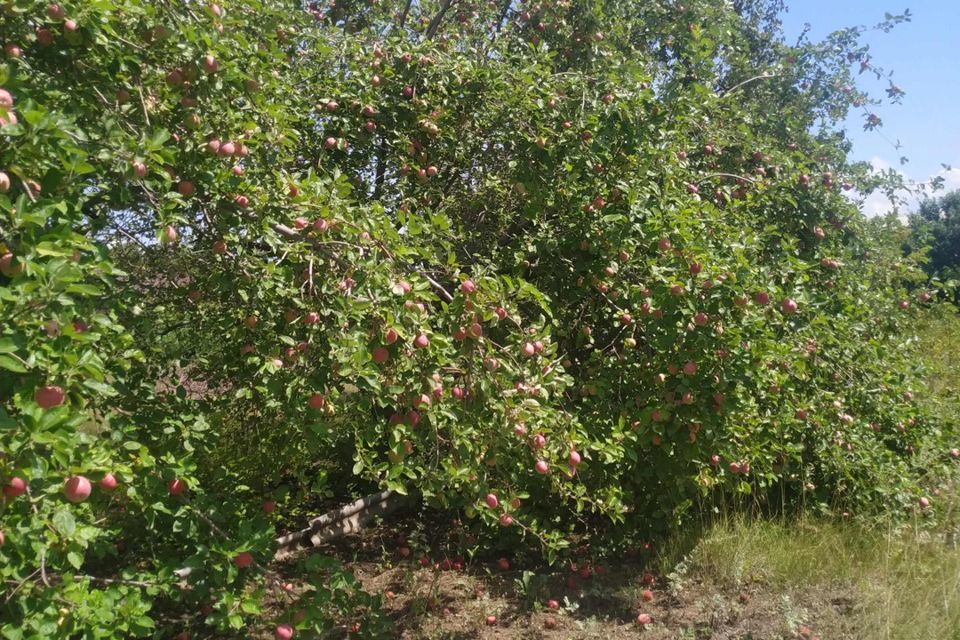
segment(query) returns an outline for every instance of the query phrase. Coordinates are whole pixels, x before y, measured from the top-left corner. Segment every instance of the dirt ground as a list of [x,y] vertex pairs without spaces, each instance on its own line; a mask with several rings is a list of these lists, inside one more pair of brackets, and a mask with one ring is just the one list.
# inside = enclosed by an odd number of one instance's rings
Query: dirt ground
[[[501,566],[498,558],[475,558],[469,561],[455,555],[412,544],[394,530],[381,529],[344,539],[318,552],[335,554],[353,571],[367,592],[384,595],[384,607],[395,624],[395,638],[406,640],[446,640],[595,639],[642,638],[646,640],[814,640],[857,639],[855,618],[856,594],[841,590],[777,590],[747,575],[736,589],[712,583],[709,579],[681,566],[664,575],[648,570],[640,559],[591,565],[535,566]],[[649,624],[638,623],[639,614],[651,616]]]

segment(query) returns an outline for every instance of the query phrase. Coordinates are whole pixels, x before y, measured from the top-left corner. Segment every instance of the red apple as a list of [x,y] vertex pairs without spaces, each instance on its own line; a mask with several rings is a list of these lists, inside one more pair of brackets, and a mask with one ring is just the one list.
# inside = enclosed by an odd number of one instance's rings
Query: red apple
[[118,482],[116,478],[112,473],[108,472],[104,476],[99,483],[100,488],[106,491],[110,491],[114,490],[118,486]]
[[17,477],[11,477],[7,485],[3,487],[3,495],[8,498],[15,498],[27,492],[27,483],[23,478]]
[[294,635],[294,629],[290,625],[286,624],[282,624],[277,626],[274,632],[274,635],[277,640],[290,640]]
[[64,495],[70,502],[77,503],[85,501],[90,495],[92,488],[90,481],[85,477],[81,475],[77,475],[67,479],[64,486]]
[[177,187],[178,191],[182,196],[187,197],[192,196],[195,192],[195,188],[192,182],[184,180],[179,182]]
[[373,349],[371,353],[373,361],[381,365],[389,360],[389,351],[385,347],[379,346]]
[[785,298],[781,304],[781,308],[784,314],[791,314],[796,313],[798,309],[798,305],[796,301],[790,298]]
[[169,493],[174,496],[181,495],[186,489],[186,485],[184,481],[178,478],[174,478],[168,482],[167,488]]
[[171,225],[167,225],[164,229],[161,235],[161,243],[166,244],[171,244],[176,242],[178,238],[178,233],[176,229]]
[[276,503],[271,500],[264,500],[260,508],[266,513],[273,513],[276,507]]
[[219,67],[219,63],[214,56],[208,54],[204,57],[202,62],[205,73],[212,74],[218,71]]
[[311,409],[318,410],[322,409],[325,405],[325,396],[318,393],[314,393],[309,397],[308,401],[308,405]]
[[488,615],[486,618],[486,625],[489,626],[494,626],[497,624],[497,620],[496,616],[492,615]]
[[540,459],[535,464],[535,471],[540,474],[547,474],[549,471],[549,467],[548,463],[544,460]]
[[62,388],[58,386],[48,385],[40,388],[35,392],[35,400],[38,406],[42,409],[49,409],[63,404],[65,398],[65,394]]
[[11,253],[5,253],[0,258],[0,273],[9,278],[12,278],[22,272],[24,268],[24,264],[19,261],[15,261],[15,256]]
[[222,240],[218,240],[213,243],[213,252],[218,255],[224,255],[227,251],[227,247],[226,243]]
[[642,598],[644,602],[649,602],[653,600],[654,596],[652,590],[647,589],[642,591]]
[[415,337],[413,343],[414,347],[418,349],[424,349],[428,347],[430,343],[429,339],[425,334],[420,334]]
[[652,621],[651,615],[644,613],[640,613],[637,618],[637,623],[642,626],[649,625]]
[[50,29],[46,28],[41,28],[36,30],[36,36],[38,44],[42,47],[48,47],[53,43],[54,39],[54,34]]
[[235,565],[239,568],[243,569],[249,567],[253,562],[253,556],[248,552],[241,552],[236,555],[233,560]]
[[486,503],[489,508],[493,509],[497,508],[499,504],[499,500],[495,494],[490,493],[486,495],[485,500]]

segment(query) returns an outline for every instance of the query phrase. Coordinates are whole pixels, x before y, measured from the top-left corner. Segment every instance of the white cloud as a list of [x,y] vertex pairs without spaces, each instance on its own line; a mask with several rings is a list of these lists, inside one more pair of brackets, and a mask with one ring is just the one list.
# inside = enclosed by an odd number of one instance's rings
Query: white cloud
[[[868,217],[885,215],[894,209],[894,205],[884,193],[876,191],[864,198],[862,194],[855,192],[851,192],[848,197],[858,203],[863,214]],[[935,178],[943,178],[943,190],[936,192],[941,194],[960,188],[960,168],[943,169],[932,175],[919,180],[901,171],[897,171],[904,177],[905,182],[912,185],[930,184]],[[922,198],[923,193],[918,186],[912,188],[899,191],[897,195],[906,201],[906,204],[900,204],[898,212],[901,219],[905,219],[907,214],[916,210],[918,204]],[[885,171],[894,167],[891,163],[880,157],[874,157],[869,160],[875,172]],[[925,193],[931,194],[929,188]]]

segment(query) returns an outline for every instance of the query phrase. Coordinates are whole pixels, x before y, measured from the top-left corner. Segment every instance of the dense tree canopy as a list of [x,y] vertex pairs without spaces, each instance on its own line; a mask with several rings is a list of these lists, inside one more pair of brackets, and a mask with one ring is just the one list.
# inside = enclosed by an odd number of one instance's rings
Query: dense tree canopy
[[[374,599],[322,555],[301,561],[314,589],[294,599],[271,569],[277,518],[313,495],[342,499],[369,487],[416,495],[428,506],[457,514],[472,540],[537,549],[550,557],[601,532],[607,548],[630,546],[699,518],[712,504],[901,513],[914,506],[922,479],[948,463],[944,432],[912,404],[913,368],[902,335],[919,301],[906,299],[916,268],[872,235],[841,190],[877,186],[863,165],[849,165],[839,123],[850,106],[873,105],[853,80],[870,62],[858,28],[788,46],[778,31],[781,1],[633,1],[336,0],[328,4],[248,0],[209,4],[137,0],[6,1],[0,7],[0,244],[0,475],[4,483],[0,573],[10,595],[0,605],[0,630],[5,638],[168,637],[193,626],[248,636],[282,624],[309,638],[326,630],[385,634]],[[285,605],[279,619],[260,608],[267,594]]]
[[910,224],[913,234],[906,248],[910,252],[929,246],[924,267],[930,275],[945,279],[956,279],[960,274],[960,191],[953,191],[938,198],[928,198],[922,201],[917,212],[910,217]]

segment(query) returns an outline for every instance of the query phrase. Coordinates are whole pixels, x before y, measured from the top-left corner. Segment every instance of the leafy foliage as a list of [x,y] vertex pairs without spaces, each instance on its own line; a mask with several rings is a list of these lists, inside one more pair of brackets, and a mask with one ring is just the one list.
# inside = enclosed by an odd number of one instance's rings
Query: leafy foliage
[[[3,254],[0,396],[4,483],[2,632],[6,638],[147,636],[175,631],[175,617],[247,635],[282,621],[306,635],[327,631],[382,635],[386,623],[350,575],[319,555],[302,562],[313,588],[294,597],[270,568],[276,519],[310,493],[343,498],[362,482],[420,496],[429,506],[462,512],[469,527],[504,544],[532,544],[552,558],[573,542],[604,531],[606,545],[631,544],[697,518],[706,505],[747,498],[764,510],[814,504],[868,513],[912,505],[920,443],[939,445],[940,431],[911,402],[912,367],[900,337],[915,313],[905,297],[914,267],[880,247],[840,188],[878,186],[862,167],[849,165],[835,125],[858,100],[852,72],[866,56],[857,29],[788,47],[776,32],[779,3],[556,1],[529,7],[508,2],[335,2],[327,6],[243,0],[221,6],[127,0],[46,3],[15,0],[0,8],[7,60],[0,70],[0,208]],[[268,593],[286,605],[278,620],[261,606]]]

